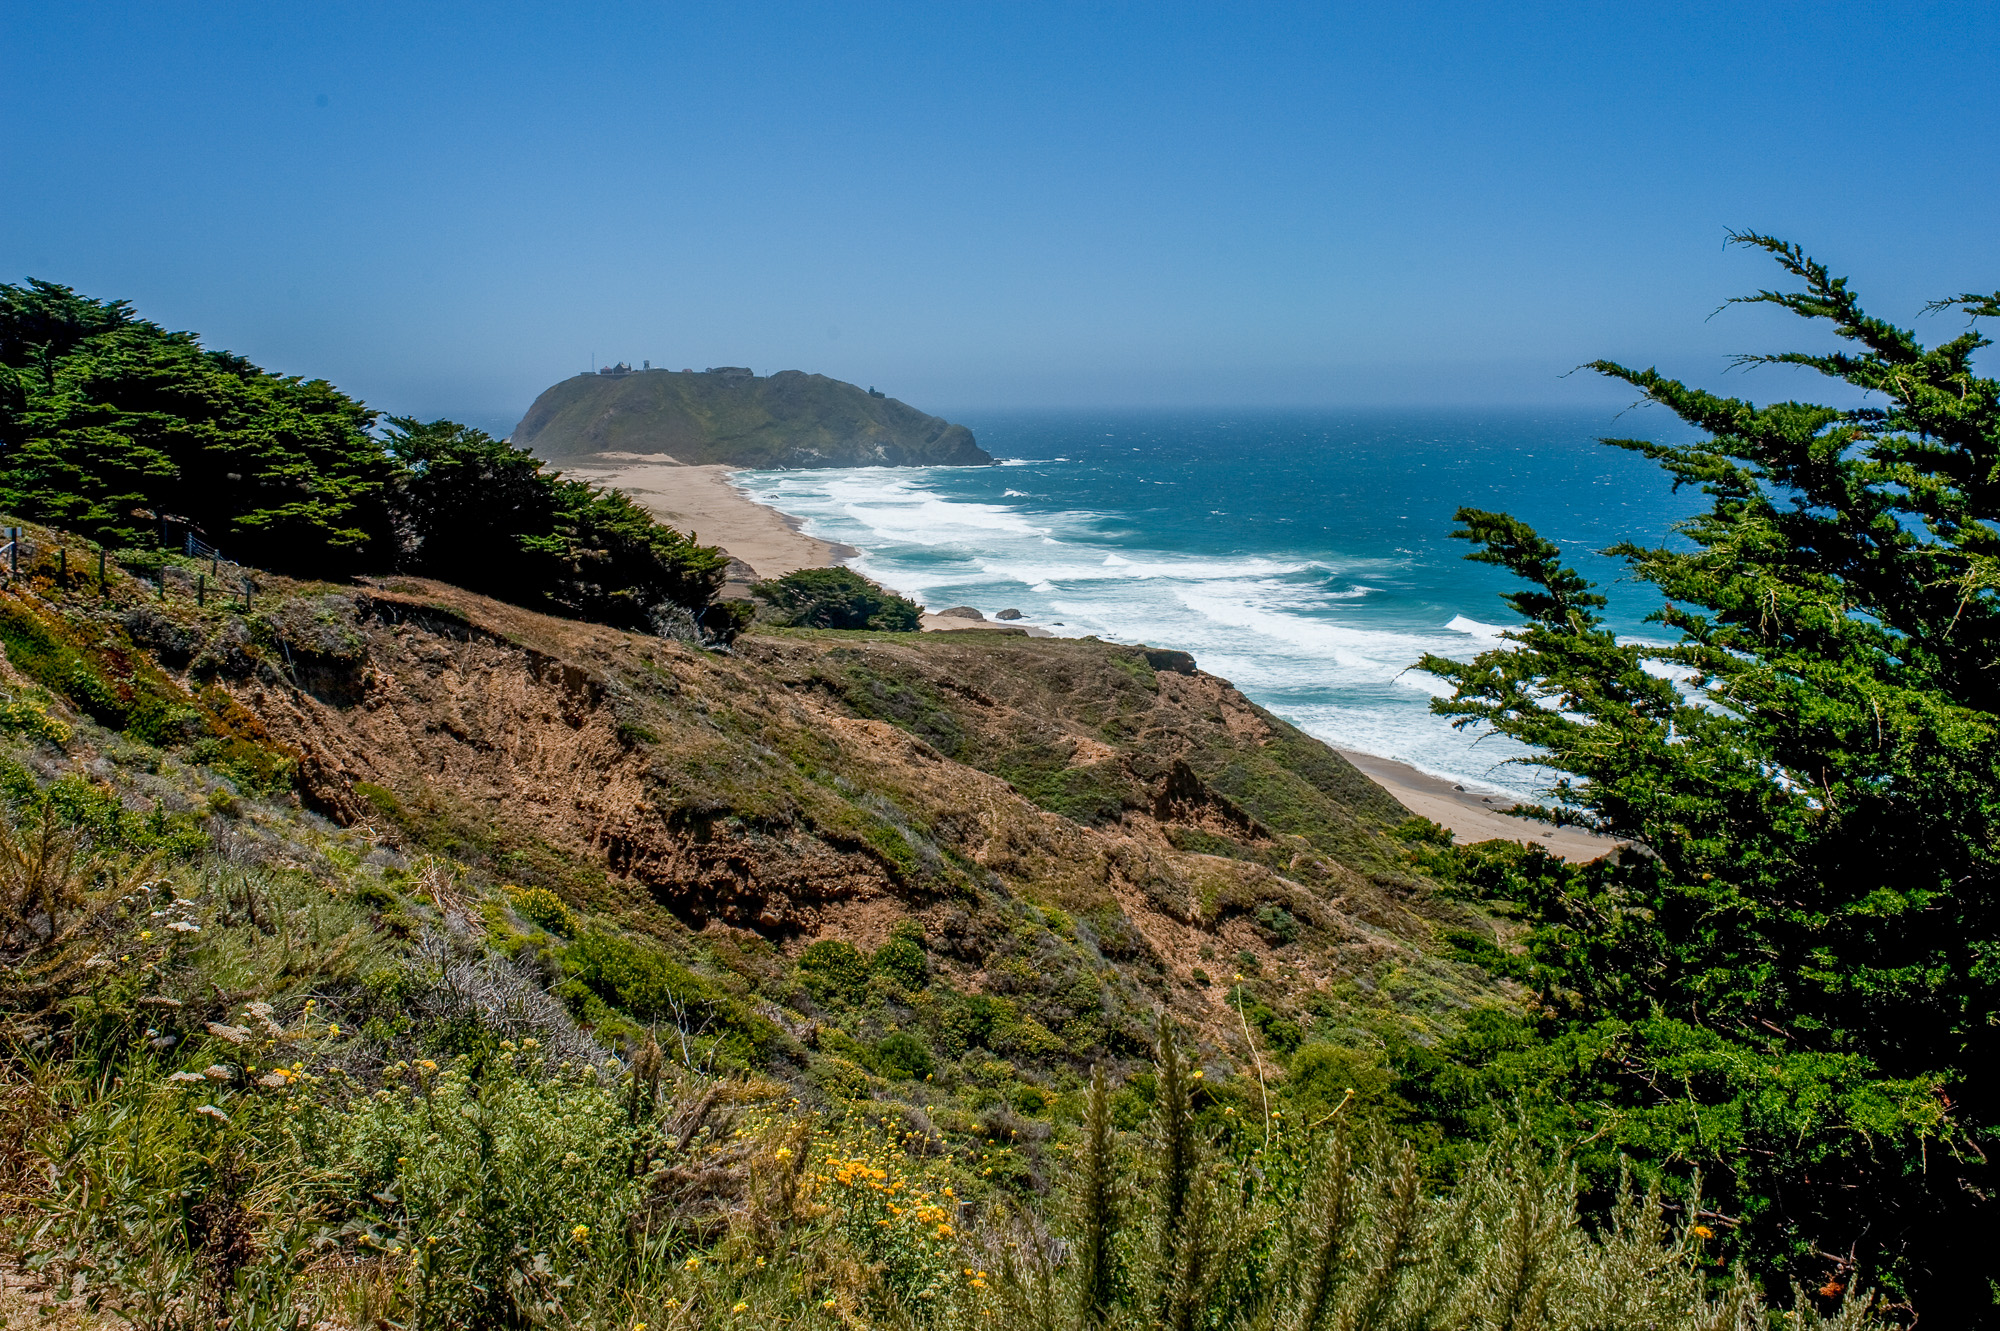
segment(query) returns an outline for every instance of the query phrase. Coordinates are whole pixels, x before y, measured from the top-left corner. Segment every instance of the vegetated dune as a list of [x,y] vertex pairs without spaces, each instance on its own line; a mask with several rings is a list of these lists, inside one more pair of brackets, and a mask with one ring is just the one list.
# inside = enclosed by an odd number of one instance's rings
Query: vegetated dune
[[668,455],[684,464],[725,464],[753,468],[888,465],[984,465],[993,462],[967,428],[927,414],[900,401],[821,375],[789,370],[762,377],[743,371],[646,371],[578,375],[555,384],[538,397],[511,436],[513,443],[553,462],[608,452]]
[[[1492,980],[1433,944],[1441,929],[1481,923],[1415,878],[1389,829],[1408,812],[1329,749],[1261,710],[1182,654],[1101,643],[974,633],[942,635],[756,631],[731,655],[521,610],[440,584],[397,579],[346,589],[269,580],[253,609],[126,594],[82,608],[16,588],[9,613],[77,641],[96,634],[105,669],[234,717],[297,764],[296,789],[308,804],[410,849],[446,852],[487,882],[549,886],[582,918],[656,940],[735,937],[779,966],[821,938],[877,948],[901,920],[918,922],[938,978],[958,991],[1004,997],[1014,1052],[1032,1061],[1144,1056],[1159,1005],[1179,1011],[1221,1057],[1248,1058],[1239,1018],[1224,997],[1239,972],[1295,1039],[1318,1023],[1391,1020],[1422,1040],[1449,1029],[1466,1006],[1500,998]],[[812,1025],[782,1006],[769,1013],[787,1031]]]

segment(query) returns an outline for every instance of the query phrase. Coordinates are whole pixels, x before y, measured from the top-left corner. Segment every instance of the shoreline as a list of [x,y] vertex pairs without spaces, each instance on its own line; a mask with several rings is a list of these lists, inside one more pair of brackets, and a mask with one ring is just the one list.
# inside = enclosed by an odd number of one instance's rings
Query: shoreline
[[1500,793],[1484,794],[1394,759],[1338,747],[1337,752],[1414,813],[1448,828],[1460,845],[1492,839],[1534,842],[1567,861],[1586,862],[1608,853],[1623,842],[1578,828],[1560,827],[1507,815],[1504,811],[1515,803],[1514,798]]
[[[624,492],[656,518],[725,550],[734,560],[724,595],[747,596],[749,581],[779,577],[802,568],[835,567],[861,553],[856,548],[807,535],[801,520],[750,499],[728,479],[740,468],[722,464],[683,465],[662,454],[613,453],[587,455],[560,468],[567,474]],[[1447,827],[1461,843],[1497,838],[1538,843],[1566,860],[1585,861],[1603,855],[1620,843],[1579,829],[1554,827],[1504,815],[1510,797],[1473,791],[1390,758],[1344,749],[1335,750],[1414,813]],[[925,613],[923,631],[983,630],[1053,637],[1045,628],[941,617]]]
[[660,522],[695,535],[701,543],[722,547],[741,568],[731,567],[731,585],[779,577],[799,569],[836,566],[860,553],[854,548],[809,536],[797,519],[749,499],[728,480],[740,468],[724,464],[683,465],[663,454],[610,453],[590,455],[558,465],[565,474],[625,493]]

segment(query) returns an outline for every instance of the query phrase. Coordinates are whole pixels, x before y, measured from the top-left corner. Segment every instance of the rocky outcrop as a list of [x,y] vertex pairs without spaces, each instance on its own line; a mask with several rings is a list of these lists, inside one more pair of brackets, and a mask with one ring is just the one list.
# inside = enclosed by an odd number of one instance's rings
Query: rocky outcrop
[[552,462],[609,452],[666,455],[684,464],[718,463],[755,468],[799,468],[874,465],[984,465],[993,462],[967,429],[895,400],[822,375],[791,371],[756,377],[744,369],[697,371],[656,370],[575,376],[544,390],[515,429],[511,441]]

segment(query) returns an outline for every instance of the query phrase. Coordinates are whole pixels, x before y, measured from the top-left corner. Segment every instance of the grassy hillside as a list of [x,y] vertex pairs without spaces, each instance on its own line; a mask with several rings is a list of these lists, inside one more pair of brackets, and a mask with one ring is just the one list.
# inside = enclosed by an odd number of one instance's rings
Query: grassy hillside
[[618,375],[577,375],[542,392],[514,432],[511,441],[545,459],[558,460],[609,451],[666,454],[686,464],[723,463],[749,467],[800,467],[882,465],[983,465],[992,461],[966,428],[823,375],[786,371],[762,377],[654,370]]
[[[265,576],[251,605],[213,590],[196,605],[193,565],[143,569],[168,589],[113,568],[108,595],[79,570],[62,586],[58,541],[32,527],[22,577],[0,596],[16,775],[77,770],[120,808],[213,811],[205,799],[264,799],[279,820],[355,829],[386,854],[443,856],[473,893],[551,892],[574,928],[632,940],[768,999],[741,1067],[835,1084],[871,1059],[806,1036],[830,1017],[794,968],[825,943],[873,956],[907,937],[918,949],[898,988],[860,991],[832,1017],[866,1048],[897,1029],[920,1030],[933,1058],[1018,1057],[1027,1079],[1057,1084],[1094,1061],[1147,1058],[1157,1009],[1177,1012],[1220,1070],[1254,1063],[1240,1007],[1267,1056],[1325,1039],[1379,1052],[1386,1034],[1432,1042],[1475,1005],[1507,1002],[1501,985],[1437,941],[1447,932],[1494,927],[1428,889],[1396,829],[1408,813],[1338,757],[1171,651],[995,634],[921,635],[760,629],[732,655],[526,611],[436,583],[397,579],[345,588]],[[615,1002],[589,1018],[616,1047],[630,1028]]]
[[[0,590],[0,884],[9,892],[0,1047],[0,1210],[28,1281],[0,1312],[102,1325],[720,1326],[780,1316],[790,1325],[1070,1326],[1100,1299],[1115,1318],[1193,1326],[1402,1326],[1428,1308],[1561,1298],[1566,1326],[1727,1326],[1756,1307],[1746,1282],[1707,1288],[1704,1228],[1631,1196],[1601,1238],[1578,1228],[1576,1177],[1520,1142],[1455,1157],[1375,1144],[1373,1127],[1412,1131],[1397,1095],[1397,1051],[1443,1047],[1515,1005],[1502,932],[1427,884],[1403,809],[1336,757],[1174,652],[1000,635],[754,631],[731,656],[522,610],[431,582],[323,585],[265,577],[252,600],[191,597],[193,565],[65,578],[52,535],[32,528],[22,577]],[[1038,1270],[1018,1249],[1081,1222],[1104,1262]],[[1191,1285],[1174,1272],[1194,1252],[1210,1274]]]

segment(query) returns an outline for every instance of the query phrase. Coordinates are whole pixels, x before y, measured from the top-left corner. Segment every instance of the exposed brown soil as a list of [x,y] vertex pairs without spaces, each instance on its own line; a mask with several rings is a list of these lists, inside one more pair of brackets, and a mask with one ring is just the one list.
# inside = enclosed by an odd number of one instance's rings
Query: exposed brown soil
[[[317,602],[320,652],[300,633],[283,671],[259,670],[228,685],[277,740],[301,754],[304,793],[337,819],[436,835],[457,828],[468,847],[544,880],[563,862],[596,870],[558,883],[579,905],[625,911],[657,904],[690,927],[751,930],[790,951],[823,936],[876,945],[898,918],[915,913],[952,947],[969,983],[980,984],[979,901],[994,891],[1083,918],[1104,954],[1140,963],[1177,1004],[1214,1019],[1233,961],[1209,962],[1212,986],[1191,977],[1203,955],[1252,953],[1309,987],[1418,948],[1429,933],[1423,892],[1395,868],[1396,850],[1380,830],[1408,813],[1339,757],[1258,708],[1178,653],[1006,635],[755,634],[727,655],[524,611],[439,584],[396,580]],[[1310,946],[1279,948],[1252,924],[1252,912],[1275,905],[1298,920]]]

